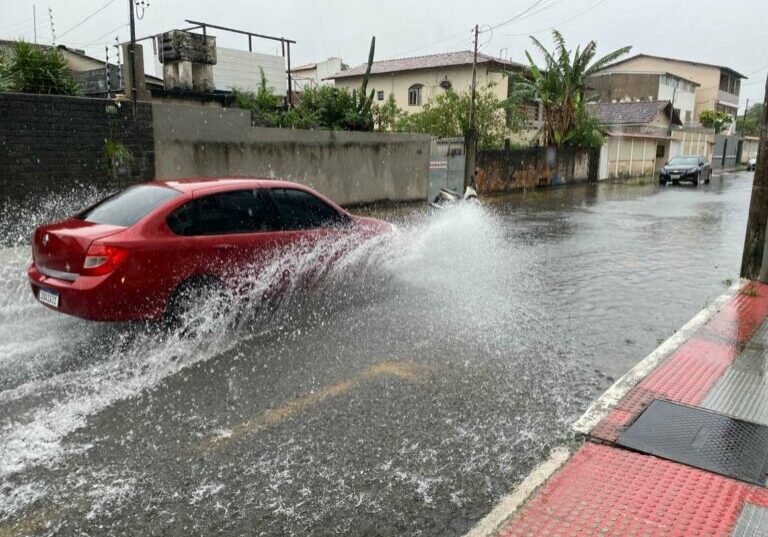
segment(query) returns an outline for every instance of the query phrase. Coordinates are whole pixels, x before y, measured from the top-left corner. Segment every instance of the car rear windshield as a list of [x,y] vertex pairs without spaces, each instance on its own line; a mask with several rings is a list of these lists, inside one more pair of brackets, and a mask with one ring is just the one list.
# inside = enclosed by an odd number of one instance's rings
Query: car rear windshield
[[669,163],[670,165],[691,166],[698,166],[699,161],[698,157],[676,157],[671,159]]
[[77,215],[79,219],[93,223],[128,227],[133,225],[152,211],[167,201],[181,195],[181,192],[168,187],[155,185],[138,185],[127,189],[106,199]]

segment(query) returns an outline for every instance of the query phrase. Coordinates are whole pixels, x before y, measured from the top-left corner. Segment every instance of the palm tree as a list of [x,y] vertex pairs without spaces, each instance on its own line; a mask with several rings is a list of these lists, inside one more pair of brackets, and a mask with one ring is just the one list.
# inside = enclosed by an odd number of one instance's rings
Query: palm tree
[[590,146],[594,144],[599,126],[585,111],[585,92],[588,79],[606,66],[629,52],[632,47],[623,47],[596,60],[597,45],[595,41],[590,41],[582,50],[578,46],[573,54],[567,49],[564,37],[556,30],[552,30],[555,51],[549,52],[537,38],[531,37],[533,44],[544,56],[545,66],[541,68],[536,64],[527,50],[526,55],[530,65],[529,78],[517,77],[517,83],[514,92],[515,96],[531,100],[540,99],[544,115],[544,144],[560,147],[564,145]]

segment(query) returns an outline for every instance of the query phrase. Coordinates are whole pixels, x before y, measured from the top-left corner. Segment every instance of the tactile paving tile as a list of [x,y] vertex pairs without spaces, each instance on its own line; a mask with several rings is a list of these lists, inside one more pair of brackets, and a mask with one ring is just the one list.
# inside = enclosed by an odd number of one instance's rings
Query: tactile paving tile
[[[768,285],[755,282],[750,282],[726,304],[722,307],[718,313],[702,330],[703,334],[713,334],[734,342],[743,343],[751,338],[764,321],[768,312]],[[753,291],[756,295],[752,296]]]
[[738,519],[735,531],[734,530],[733,537],[768,537],[768,508],[758,506],[748,503],[746,503]]
[[751,483],[765,485],[768,468],[768,427],[722,415],[714,412],[664,401],[654,401],[618,439],[617,444],[626,447]]
[[725,344],[695,337],[685,343],[627,394],[616,406],[595,428],[590,434],[594,437],[613,442],[635,416],[645,409],[653,400],[664,399],[694,405],[699,404],[738,353],[738,347],[732,344]]
[[745,420],[768,425],[768,377],[739,369],[733,366],[718,381],[704,399],[701,405],[703,408]]
[[[499,534],[505,537],[578,536],[708,537],[726,537],[731,535],[744,502],[756,488],[732,479],[662,459],[609,446],[587,443],[571,459],[522,509]],[[764,500],[761,489],[755,495],[760,505]]]

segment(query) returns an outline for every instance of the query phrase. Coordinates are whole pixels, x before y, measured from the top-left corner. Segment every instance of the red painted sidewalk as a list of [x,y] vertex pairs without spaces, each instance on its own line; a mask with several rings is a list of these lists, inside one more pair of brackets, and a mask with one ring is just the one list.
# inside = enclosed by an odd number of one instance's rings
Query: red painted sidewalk
[[[768,490],[689,466],[614,446],[618,437],[653,400],[658,399],[698,406],[739,355],[768,315],[768,286],[750,282],[717,312],[715,316],[625,395],[591,432],[587,441],[570,459],[517,513],[499,533],[503,536],[579,536],[583,535],[638,536],[734,536],[738,520],[747,503],[758,508],[768,508]],[[765,532],[749,533],[755,529],[738,529],[738,535],[768,535],[768,510],[766,512]],[[748,518],[755,519],[750,509]]]

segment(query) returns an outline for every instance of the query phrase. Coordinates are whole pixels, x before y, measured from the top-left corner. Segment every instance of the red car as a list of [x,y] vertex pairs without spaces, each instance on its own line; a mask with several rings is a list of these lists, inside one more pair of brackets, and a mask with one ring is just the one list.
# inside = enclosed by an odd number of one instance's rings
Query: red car
[[242,268],[268,259],[271,253],[299,242],[310,244],[323,237],[361,232],[365,235],[380,234],[392,228],[389,224],[375,219],[353,216],[330,200],[302,185],[282,181],[232,178],[214,178],[148,182],[131,187],[102,201],[71,218],[38,228],[33,238],[33,261],[28,270],[28,276],[36,299],[54,310],[91,320],[118,321],[166,318],[183,291],[201,282],[227,282]]

